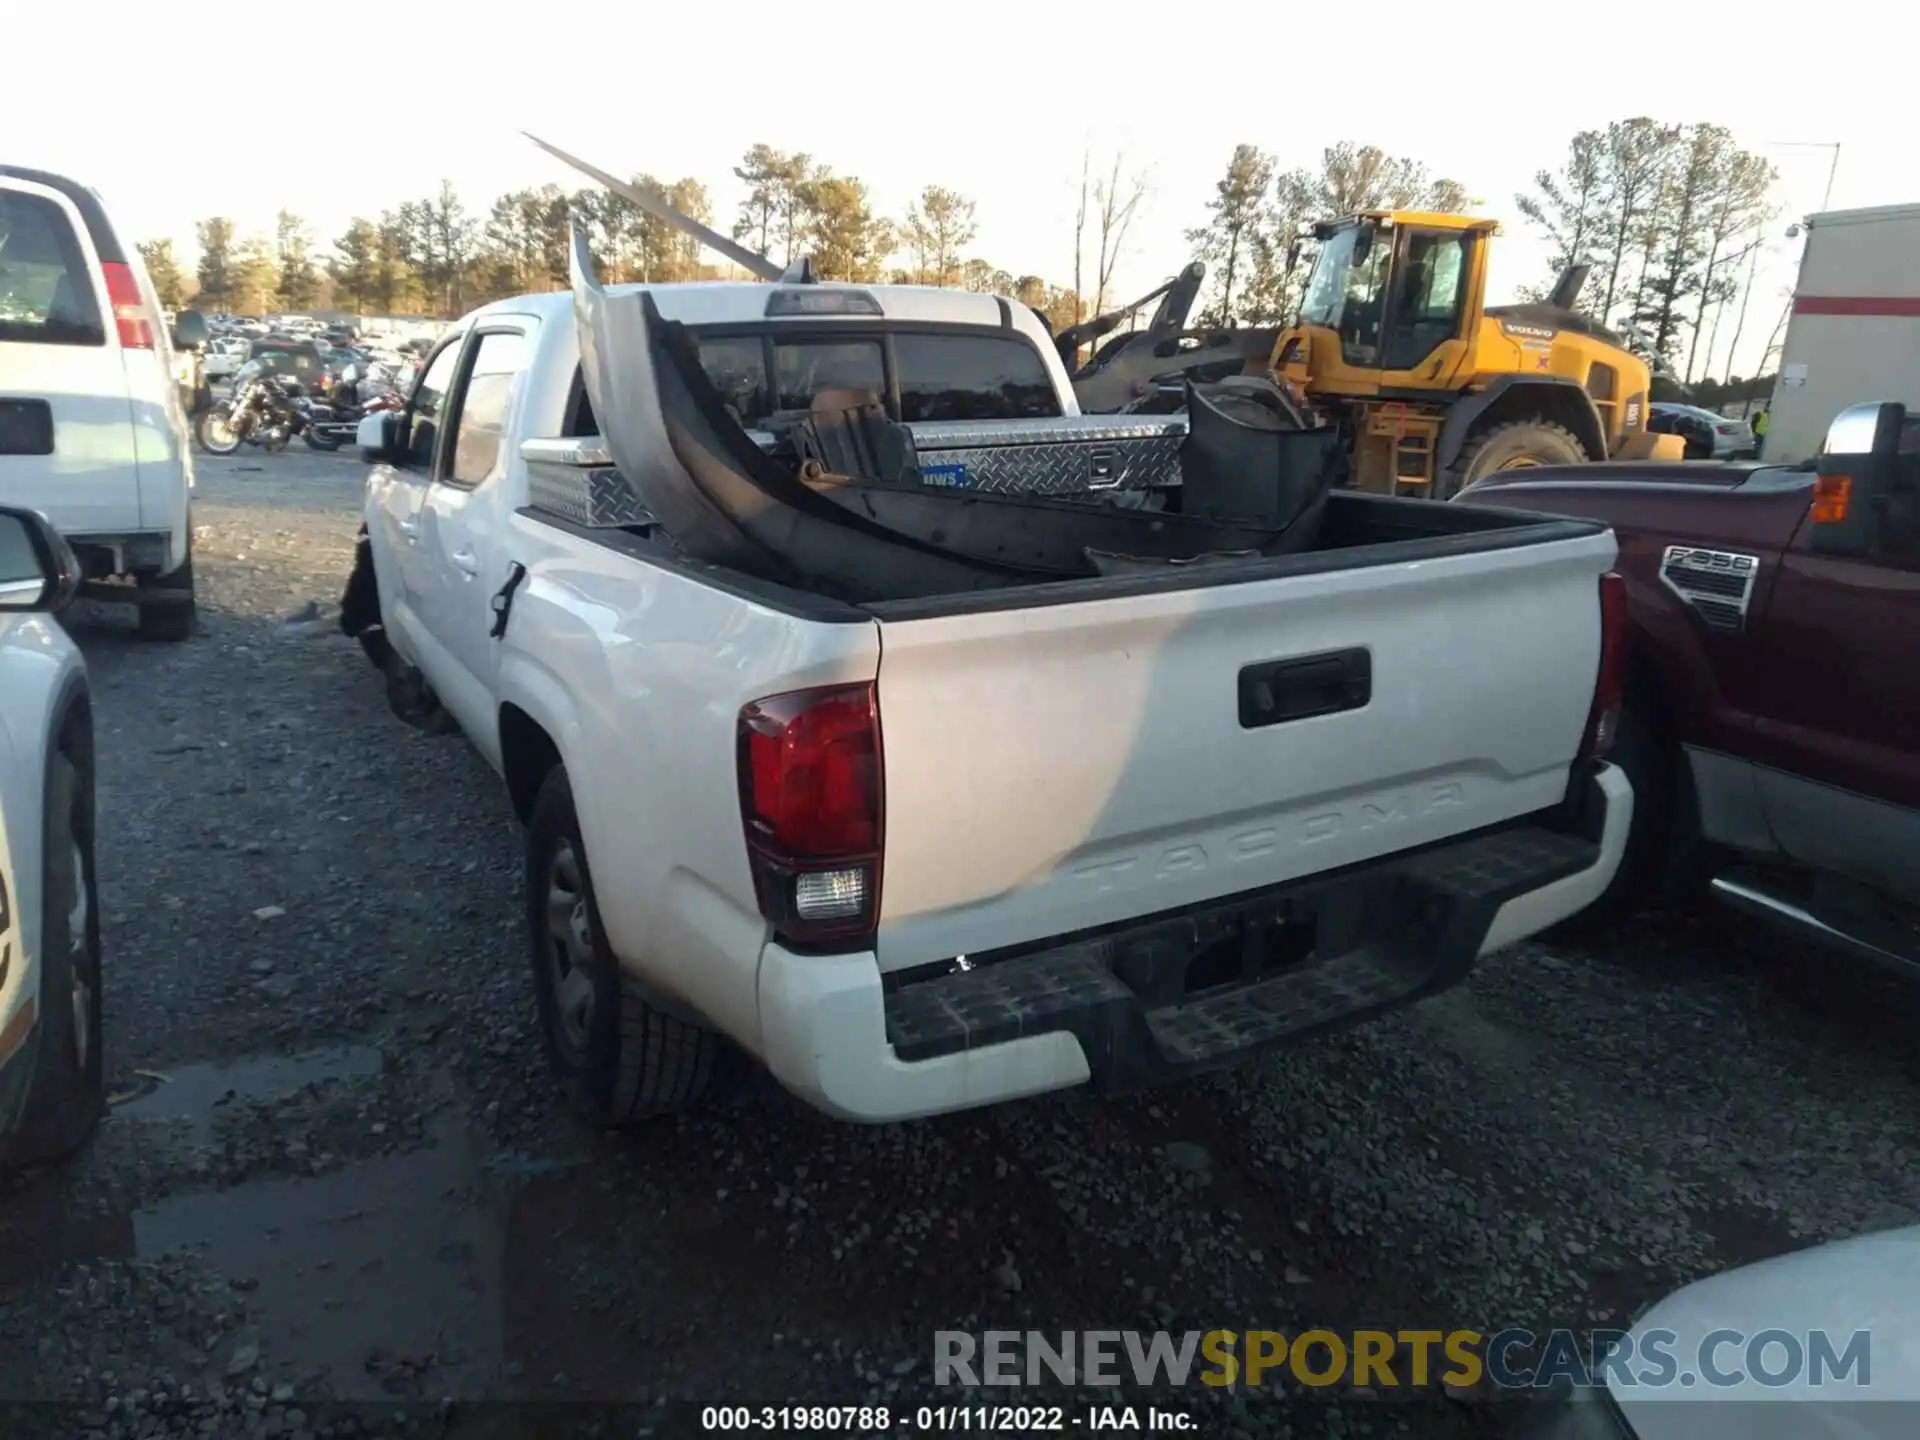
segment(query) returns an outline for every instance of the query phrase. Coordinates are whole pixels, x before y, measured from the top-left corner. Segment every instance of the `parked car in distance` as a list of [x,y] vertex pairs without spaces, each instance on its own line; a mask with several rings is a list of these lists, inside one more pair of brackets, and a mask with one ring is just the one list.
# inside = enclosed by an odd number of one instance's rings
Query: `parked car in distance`
[[11,1166],[62,1158],[82,1145],[105,1110],[101,1017],[102,971],[95,868],[93,735],[86,669],[78,649],[48,613],[70,601],[81,582],[80,561],[52,526],[34,511],[0,507],[0,1164]]
[[1680,434],[1687,443],[1687,460],[1729,460],[1755,458],[1758,452],[1751,426],[1744,420],[1730,419],[1703,408],[1674,402],[1652,402],[1649,406],[1648,429],[1654,432]]
[[1920,417],[1887,403],[1855,406],[1834,419],[1821,456],[1793,467],[1746,464],[1544,468],[1489,477],[1461,494],[1461,502],[1604,520],[1618,537],[1632,629],[1626,699],[1613,758],[1632,779],[1637,808],[1626,858],[1601,909],[1617,914],[1662,893],[1681,899],[1699,891],[1852,953],[1920,975],[1920,547]]
[[[1083,419],[1055,348],[1027,307],[983,295],[911,287],[741,284],[598,288],[504,300],[466,317],[433,353],[404,410],[361,422],[372,473],[342,622],[385,670],[396,715],[432,732],[461,728],[500,776],[527,834],[526,936],[542,1040],[572,1103],[601,1124],[630,1124],[693,1102],[731,1040],[816,1108],[851,1120],[900,1120],[1078,1086],[1126,1089],[1205,1071],[1421,999],[1602,893],[1628,829],[1633,797],[1597,747],[1610,732],[1622,615],[1606,528],[1334,490],[1306,547],[1219,570],[1184,564],[1103,576],[1079,548],[1066,571],[977,574],[934,547],[861,549],[872,529],[835,505],[775,517],[814,519],[813,563],[751,549],[733,566],[682,549],[713,541],[699,480],[734,496],[754,465],[792,484],[801,462],[767,458],[744,427],[771,409],[801,414],[855,386],[934,419],[888,421],[888,444],[971,426],[971,466],[1078,474],[1083,490],[1045,513],[1135,543],[1174,519],[1093,503],[1114,461],[1111,415]],[[584,367],[575,304],[603,317]],[[1015,531],[1042,513],[1009,501],[991,523]]]
[[249,343],[246,338],[224,338],[211,341],[204,353],[204,374],[207,381],[228,381],[245,362]]
[[327,367],[321,349],[310,340],[272,336],[251,342],[246,359],[261,361],[264,367],[285,381],[297,386],[299,393],[309,393],[325,374]]
[[189,504],[193,473],[190,419],[174,364],[174,349],[197,349],[207,337],[203,316],[184,311],[172,336],[161,320],[162,307],[137,249],[123,243],[98,195],[67,177],[0,164],[0,502],[39,510],[59,528],[81,560],[88,597],[135,604],[143,636],[179,641],[193,633],[195,618]]

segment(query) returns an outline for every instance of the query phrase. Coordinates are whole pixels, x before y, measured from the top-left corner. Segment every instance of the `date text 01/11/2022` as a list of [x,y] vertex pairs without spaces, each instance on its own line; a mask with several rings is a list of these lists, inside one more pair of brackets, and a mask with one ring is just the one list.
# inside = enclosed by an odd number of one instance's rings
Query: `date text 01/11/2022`
[[1194,1417],[1183,1412],[1121,1405],[1088,1406],[923,1405],[897,1414],[886,1406],[794,1406],[767,1407],[708,1406],[701,1411],[701,1428],[707,1432],[871,1433],[901,1428],[920,1433],[972,1433],[992,1435],[1020,1433],[1062,1433],[1084,1431],[1139,1431],[1182,1432],[1194,1429]]

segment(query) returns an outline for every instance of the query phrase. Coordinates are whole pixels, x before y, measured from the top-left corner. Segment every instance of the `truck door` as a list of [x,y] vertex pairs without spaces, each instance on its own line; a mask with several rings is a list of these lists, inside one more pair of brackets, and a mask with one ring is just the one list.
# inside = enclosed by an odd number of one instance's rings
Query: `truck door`
[[404,463],[376,465],[369,477],[369,533],[379,581],[381,610],[385,628],[403,654],[420,665],[423,633],[420,612],[424,563],[419,548],[419,514],[432,476],[446,402],[461,348],[461,336],[446,340],[432,357],[409,398],[406,412],[408,449]]
[[419,518],[418,549],[422,579],[421,611],[427,633],[420,664],[439,697],[484,751],[493,744],[493,682],[498,646],[492,635],[492,598],[505,582],[509,558],[499,542],[504,528],[502,475],[516,460],[510,442],[531,345],[532,318],[488,318],[465,346],[449,398],[446,426]]
[[1473,276],[1473,249],[1479,238],[1475,232],[1462,230],[1429,230],[1410,226],[1397,229],[1379,350],[1383,386],[1418,388],[1439,387],[1452,380],[1454,353],[1442,348],[1461,337]]
[[1758,786],[1771,828],[1783,851],[1804,863],[1909,892],[1920,891],[1920,546],[1902,536],[1892,552],[1873,558],[1813,553],[1804,522],[1781,561],[1766,612],[1764,640],[1769,657],[1754,719]]

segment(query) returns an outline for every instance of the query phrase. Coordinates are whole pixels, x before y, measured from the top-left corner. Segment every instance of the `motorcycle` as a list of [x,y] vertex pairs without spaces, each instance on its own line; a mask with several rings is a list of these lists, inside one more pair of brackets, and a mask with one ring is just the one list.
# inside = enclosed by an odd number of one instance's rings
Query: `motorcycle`
[[332,388],[327,400],[308,403],[304,408],[309,423],[304,435],[307,444],[317,451],[332,452],[355,440],[361,420],[368,414],[401,407],[403,400],[399,393],[390,387],[362,399],[362,391],[367,382],[361,380],[355,368],[350,366]]
[[232,397],[203,410],[195,419],[195,438],[203,450],[210,454],[223,456],[235,453],[244,444],[256,444],[272,454],[284,449],[293,436],[308,429],[308,421],[296,402],[295,387],[257,362],[251,362],[236,375]]

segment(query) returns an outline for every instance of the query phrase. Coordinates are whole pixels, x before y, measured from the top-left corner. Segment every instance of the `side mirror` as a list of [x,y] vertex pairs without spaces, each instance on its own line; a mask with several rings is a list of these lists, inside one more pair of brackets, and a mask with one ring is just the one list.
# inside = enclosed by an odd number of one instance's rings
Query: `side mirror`
[[173,326],[173,344],[176,349],[199,351],[207,344],[209,333],[205,318],[200,313],[189,310],[179,314]]
[[1875,402],[1851,406],[1835,417],[1815,466],[1816,475],[1808,519],[1808,545],[1815,552],[1869,556],[1879,550],[1887,510],[1894,494],[1900,438],[1907,414],[1904,406],[1895,402]]
[[365,461],[370,464],[401,464],[404,459],[400,446],[400,426],[402,412],[384,410],[365,414],[356,428],[356,442]]
[[0,612],[53,611],[63,608],[77,593],[81,578],[80,566],[71,549],[46,518],[35,511],[0,506]]

